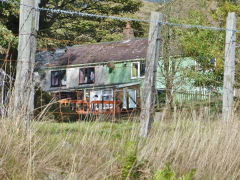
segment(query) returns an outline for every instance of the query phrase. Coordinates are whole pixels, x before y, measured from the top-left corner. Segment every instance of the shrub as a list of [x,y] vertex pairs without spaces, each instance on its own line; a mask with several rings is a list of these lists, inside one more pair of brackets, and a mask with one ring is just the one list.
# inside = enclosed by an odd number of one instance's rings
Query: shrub
[[182,177],[177,178],[176,175],[176,174],[172,169],[169,164],[168,162],[166,165],[166,168],[162,170],[161,169],[157,171],[155,175],[153,176],[153,180],[192,180],[195,172],[195,170],[192,170],[184,175],[180,176]]

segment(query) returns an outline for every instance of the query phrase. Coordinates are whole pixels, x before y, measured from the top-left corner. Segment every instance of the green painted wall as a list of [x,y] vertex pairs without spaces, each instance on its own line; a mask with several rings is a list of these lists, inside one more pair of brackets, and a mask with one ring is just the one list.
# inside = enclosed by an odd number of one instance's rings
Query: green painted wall
[[[132,79],[131,76],[131,66],[132,62],[138,62],[136,61],[130,61],[125,64],[123,63],[125,62],[114,63],[115,67],[112,71],[108,66],[106,69],[106,85],[114,84],[131,83],[136,82],[140,82],[142,87],[144,78],[140,78]],[[189,58],[185,58],[183,59],[177,59],[180,63],[180,73],[179,71],[176,75],[175,83],[178,84],[182,85],[181,89],[184,90],[192,90],[193,86],[191,80],[185,77],[183,82],[179,77],[183,77],[183,72],[195,65],[195,61]],[[163,74],[162,76],[161,66],[163,66],[163,60],[159,58],[159,65],[157,69],[157,83],[156,85],[157,89],[165,89],[165,80]]]
[[133,79],[131,79],[131,63],[133,62],[126,62],[126,64],[123,63],[125,62],[121,62],[117,63],[114,63],[115,67],[112,71],[108,66],[106,69],[106,85],[115,84],[127,83],[140,82],[144,79],[143,78]]
[[[178,66],[178,70],[175,76],[174,83],[178,90],[186,91],[190,91],[190,90],[194,91],[196,87],[193,86],[193,80],[189,78],[188,77],[186,74],[187,73],[191,70],[190,69],[195,67],[195,62],[193,59],[189,58],[177,58],[175,62],[176,62]],[[161,58],[159,61],[159,65],[157,69],[157,80],[156,85],[157,89],[165,89],[165,77],[164,77],[162,72],[163,68],[163,61]]]

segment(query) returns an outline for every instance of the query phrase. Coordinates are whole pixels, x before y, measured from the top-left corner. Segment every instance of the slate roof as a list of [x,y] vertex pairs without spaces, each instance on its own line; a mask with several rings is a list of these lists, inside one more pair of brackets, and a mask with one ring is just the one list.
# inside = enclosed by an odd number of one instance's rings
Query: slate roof
[[65,50],[60,50],[53,52],[43,52],[36,54],[36,61],[41,64],[48,64],[48,66],[56,66],[73,65],[82,64],[97,63],[101,63],[113,61],[121,61],[135,59],[145,58],[147,52],[148,42],[147,38],[142,38],[140,39],[134,39],[122,41],[108,42],[99,43],[93,44],[80,45],[69,47]]
[[58,48],[54,51],[40,51],[36,53],[35,58],[36,65],[35,66],[35,70],[37,70],[42,67],[45,66],[47,66],[55,61],[57,61],[59,57],[63,56],[65,54],[66,50],[67,49],[62,49]]

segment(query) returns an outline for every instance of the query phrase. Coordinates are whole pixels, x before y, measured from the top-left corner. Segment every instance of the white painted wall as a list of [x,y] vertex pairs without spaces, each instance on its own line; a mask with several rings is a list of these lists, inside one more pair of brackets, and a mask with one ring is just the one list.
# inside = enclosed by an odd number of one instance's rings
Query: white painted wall
[[47,91],[50,90],[51,84],[51,71],[49,70],[47,70],[45,71],[46,75],[45,73],[45,77],[41,82],[41,86],[43,91]]
[[[66,77],[67,84],[66,82],[66,87],[61,87],[61,89],[74,89],[79,87],[79,71],[80,67],[75,67],[73,68],[68,68],[66,69],[66,73],[67,79]],[[100,85],[104,85],[106,81],[106,66],[102,66],[96,66],[95,69],[95,83],[93,84],[92,85],[96,86]],[[59,87],[51,87],[51,70],[46,70],[45,73],[46,74],[44,79],[42,81],[41,79],[41,84],[42,90],[46,91],[59,89]],[[52,70],[55,71],[57,70]],[[89,85],[91,86],[91,84]],[[86,86],[85,84],[84,86]]]
[[66,84],[67,88],[74,88],[78,87],[79,83],[79,68],[68,68],[66,69],[66,73],[67,79],[66,77],[67,85]]
[[95,67],[95,85],[104,85],[106,81],[106,66],[99,66]]

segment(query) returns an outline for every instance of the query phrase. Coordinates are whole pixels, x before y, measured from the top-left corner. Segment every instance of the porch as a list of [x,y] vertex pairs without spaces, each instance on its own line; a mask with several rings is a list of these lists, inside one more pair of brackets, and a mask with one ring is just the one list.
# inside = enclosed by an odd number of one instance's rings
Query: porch
[[62,99],[58,101],[61,107],[62,106],[69,106],[73,111],[77,111],[75,112],[80,115],[85,114],[91,114],[95,115],[102,114],[120,114],[122,110],[121,110],[119,101],[102,101],[96,100],[98,101],[93,101],[89,102],[85,100],[76,100],[66,99]]
[[68,107],[73,111],[80,115],[89,115],[89,114],[93,115],[110,114],[114,115],[121,114],[125,114],[123,113],[129,114],[133,111],[140,111],[140,86],[130,86],[132,87],[113,89],[100,89],[96,90],[88,89],[80,90],[73,92],[60,92],[54,95],[58,100],[60,111],[64,108]]

